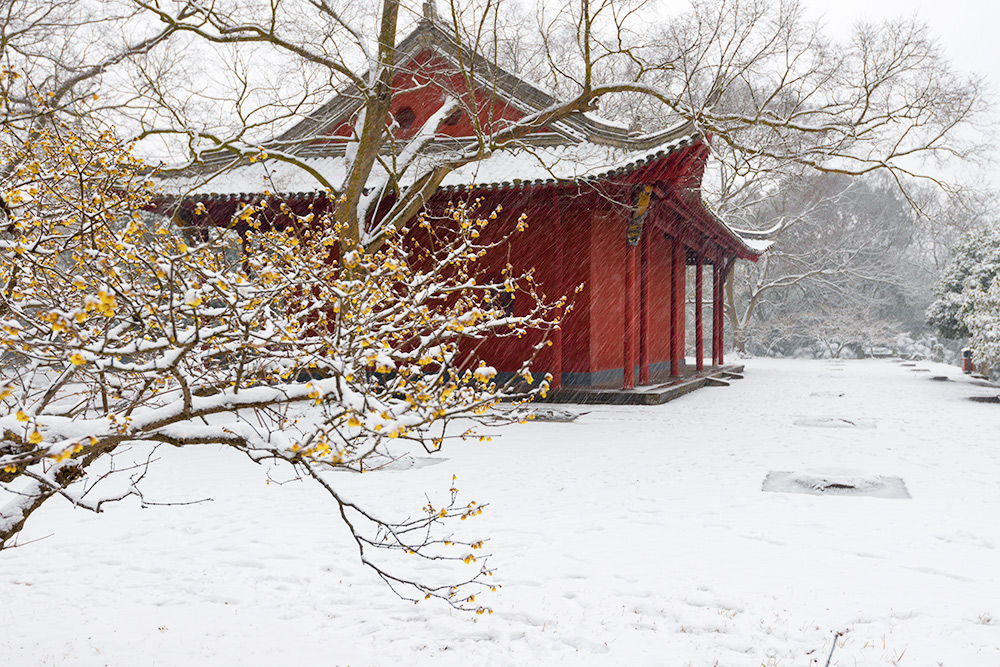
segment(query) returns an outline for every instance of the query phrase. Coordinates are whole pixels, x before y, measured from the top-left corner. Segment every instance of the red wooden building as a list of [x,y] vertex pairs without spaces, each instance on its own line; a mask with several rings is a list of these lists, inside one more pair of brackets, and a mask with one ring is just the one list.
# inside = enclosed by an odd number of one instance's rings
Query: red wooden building
[[[428,207],[441,209],[456,198],[481,197],[483,210],[504,206],[499,232],[527,212],[528,230],[513,236],[503,262],[510,260],[517,271],[534,268],[537,281],[549,296],[568,294],[582,284],[573,309],[534,368],[554,374],[553,388],[586,387],[629,388],[681,375],[684,369],[689,267],[693,267],[695,370],[702,370],[707,352],[712,366],[723,364],[723,293],[726,274],[736,259],[756,260],[763,248],[741,237],[703,207],[700,190],[710,140],[690,121],[652,134],[639,134],[587,114],[577,114],[534,132],[518,144],[449,174]],[[464,110],[451,114],[438,131],[431,149],[459,145],[475,132],[467,111],[474,108],[481,127],[496,128],[554,104],[554,98],[479,57],[480,89],[470,91],[457,70],[459,48],[429,13],[398,46],[396,61],[400,68],[395,94],[391,112],[399,126],[396,139],[405,142],[441,107],[447,94],[465,101]],[[284,163],[225,165],[222,157],[215,163],[220,175],[185,192],[186,202],[202,201],[214,220],[228,220],[236,206],[267,190],[292,200],[322,197],[317,181],[302,170]],[[345,141],[360,103],[356,96],[344,94],[324,105],[316,114],[277,139],[331,183],[346,174]],[[514,372],[531,352],[532,340],[500,340],[488,358],[499,372]]]

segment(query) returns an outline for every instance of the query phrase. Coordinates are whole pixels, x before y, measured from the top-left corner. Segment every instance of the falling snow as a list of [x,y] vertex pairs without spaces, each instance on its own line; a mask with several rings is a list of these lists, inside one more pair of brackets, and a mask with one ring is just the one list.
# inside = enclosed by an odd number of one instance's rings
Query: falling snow
[[[1000,523],[995,519],[1000,500],[1000,406],[966,400],[1000,391],[972,383],[952,367],[920,363],[932,373],[915,373],[889,360],[851,361],[749,360],[745,379],[655,407],[562,406],[580,417],[502,428],[491,443],[450,443],[439,457],[400,452],[393,464],[364,475],[342,474],[345,491],[367,494],[382,511],[420,506],[424,489],[447,487],[456,474],[463,491],[490,503],[486,512],[460,528],[486,538],[500,591],[485,596],[493,615],[459,613],[440,603],[403,603],[358,562],[348,536],[319,489],[288,480],[288,471],[255,466],[223,448],[160,450],[161,463],[151,470],[147,498],[181,502],[211,496],[212,502],[172,507],[117,506],[100,516],[52,503],[20,536],[24,546],[0,554],[0,652],[6,665],[399,665],[724,665],[736,667],[825,665],[836,633],[841,633],[830,665],[903,665],[992,666],[1000,664]],[[904,481],[911,499],[762,491],[769,471],[826,471],[854,480],[891,476]]]

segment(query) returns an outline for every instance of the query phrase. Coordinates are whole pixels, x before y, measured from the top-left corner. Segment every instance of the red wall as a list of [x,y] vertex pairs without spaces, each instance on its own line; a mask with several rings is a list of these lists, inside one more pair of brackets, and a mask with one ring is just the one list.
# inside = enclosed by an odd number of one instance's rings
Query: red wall
[[[493,252],[482,264],[488,271],[496,273],[509,260],[518,274],[533,269],[541,290],[552,300],[567,293],[575,305],[563,323],[563,373],[590,373],[622,370],[624,354],[625,276],[627,252],[625,215],[623,210],[610,209],[597,198],[562,197],[562,237],[556,235],[551,191],[524,191],[517,194],[493,195],[483,201],[483,211],[488,213],[498,203],[504,203],[503,213],[483,238],[493,240],[510,231],[522,211],[528,214],[528,230],[513,235],[508,245]],[[670,359],[669,338],[670,323],[669,296],[672,242],[650,223],[645,228],[648,266],[649,363],[666,362]],[[499,371],[515,371],[530,353],[537,336],[527,336],[521,339],[503,339],[490,342],[481,348],[484,355]],[[634,311],[637,319],[633,339],[635,359],[638,364],[639,329],[638,324],[640,266],[637,261]],[[547,347],[537,358],[534,367],[541,372],[554,370],[552,347]],[[563,280],[556,277],[556,247],[560,242],[563,256]],[[523,315],[528,305],[523,296],[520,301],[515,299],[515,314]],[[581,283],[585,287],[580,293],[573,295],[573,291]]]
[[[574,308],[564,320],[562,328],[563,336],[563,372],[590,372],[592,297],[593,285],[591,278],[591,248],[593,228],[591,217],[581,213],[578,206],[565,199],[562,204],[562,229],[564,285],[560,293],[569,295]],[[574,295],[574,291],[578,285],[583,285],[582,291]]]
[[590,372],[621,369],[623,365],[623,351],[625,289],[626,227],[624,213],[611,210],[595,210],[591,217],[592,223],[590,281]]
[[[413,122],[406,128],[402,128],[396,132],[397,139],[408,139],[415,135],[419,129],[441,106],[446,95],[461,100],[457,123],[442,125],[436,134],[455,137],[469,137],[477,135],[468,113],[475,113],[480,127],[487,132],[494,132],[508,122],[517,120],[523,117],[522,113],[487,91],[476,89],[474,95],[469,93],[463,77],[442,59],[434,57],[431,51],[423,51],[399,69],[403,70],[393,81],[394,94],[390,111],[394,118],[399,118],[401,109],[410,108],[413,112]],[[339,124],[331,131],[330,135],[344,138],[352,136],[353,117]],[[325,142],[321,138],[317,143]]]
[[[581,196],[574,190],[560,193],[561,230],[558,234],[552,189],[534,189],[490,194],[481,198],[480,216],[486,217],[501,203],[503,212],[489,225],[481,240],[490,243],[510,234],[522,213],[527,213],[527,230],[515,233],[479,263],[487,279],[498,279],[505,264],[510,261],[516,276],[533,270],[539,290],[549,302],[568,294],[575,306],[563,323],[562,372],[567,373],[596,373],[593,384],[615,385],[620,382],[624,359],[625,274],[628,253],[625,210],[611,208],[598,197]],[[673,242],[648,218],[643,232],[647,246],[648,364],[662,363],[670,361],[670,277]],[[541,338],[538,333],[519,337],[499,338],[479,343],[475,353],[501,372],[516,372]],[[639,364],[639,330],[641,266],[637,260],[634,311],[637,320],[633,336],[635,364]],[[554,347],[544,347],[532,365],[537,374],[554,371]],[[530,305],[526,294],[514,298],[514,314],[525,315]],[[556,257],[560,244],[562,253],[562,279],[558,274]],[[583,291],[574,295],[575,286],[583,284]],[[637,246],[633,256],[638,259],[641,251]],[[442,207],[447,200],[442,198],[437,205]],[[654,377],[664,372],[652,370]]]
[[[555,302],[562,294],[570,293],[581,280],[573,282],[574,276],[567,276],[564,286],[557,279],[554,249],[558,243],[551,192],[514,191],[482,197],[479,213],[480,217],[488,217],[498,204],[503,206],[502,212],[488,226],[480,239],[484,243],[496,242],[509,234],[507,241],[491,251],[478,263],[484,280],[500,280],[505,265],[510,262],[515,277],[532,271],[538,290],[548,302]],[[533,347],[544,337],[540,331],[520,337],[500,337],[478,343],[476,354],[501,372],[516,372],[525,359],[534,353]],[[571,333],[564,345],[564,359],[587,341],[579,333],[579,312],[573,312],[567,319],[563,329]],[[554,370],[553,347],[547,346],[541,350],[532,365],[536,375]],[[530,296],[516,292],[513,302],[514,315],[525,316],[531,307]],[[574,253],[573,246],[582,242],[575,233],[563,233],[567,256]],[[513,231],[522,213],[527,214],[527,228],[521,232]],[[586,230],[575,226],[572,232],[583,232],[580,236],[586,240]],[[567,260],[565,265],[573,266],[574,262]],[[456,194],[453,200],[462,198]]]
[[651,225],[647,224],[644,233],[647,237],[649,269],[648,285],[649,327],[649,363],[670,361],[669,339],[670,319],[670,254],[672,250],[672,242]]

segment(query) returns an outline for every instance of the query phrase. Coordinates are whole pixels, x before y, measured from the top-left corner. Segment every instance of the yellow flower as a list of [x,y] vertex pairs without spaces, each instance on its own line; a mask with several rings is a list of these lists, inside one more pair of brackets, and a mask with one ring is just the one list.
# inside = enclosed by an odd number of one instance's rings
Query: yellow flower
[[356,416],[352,415],[347,422],[349,427],[360,427],[362,424],[357,418]]
[[80,366],[85,365],[88,361],[79,353],[74,353],[70,358],[70,360],[73,365]]
[[43,436],[36,430],[30,435],[28,439],[31,444],[38,444],[42,442]]
[[21,422],[25,422],[29,421],[29,417],[22,411],[24,410],[19,410],[16,414],[16,419]]

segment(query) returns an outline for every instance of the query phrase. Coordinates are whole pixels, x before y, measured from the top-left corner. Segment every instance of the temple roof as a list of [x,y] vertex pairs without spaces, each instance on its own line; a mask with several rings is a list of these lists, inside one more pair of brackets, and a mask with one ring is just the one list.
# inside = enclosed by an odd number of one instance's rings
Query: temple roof
[[[415,62],[421,53],[429,51],[452,67],[456,72],[472,70],[474,81],[480,89],[488,92],[526,115],[558,105],[562,100],[500,67],[490,60],[457,44],[454,37],[436,17],[436,11],[425,9],[425,14],[414,30],[397,45],[395,59],[397,63]],[[669,131],[636,136],[625,125],[604,119],[592,112],[573,114],[549,124],[543,132],[537,132],[525,141],[531,143],[542,142],[573,143],[586,142],[632,150],[648,149],[664,142]],[[311,139],[331,131],[338,122],[354,113],[362,104],[354,90],[346,90],[322,106],[315,113],[276,138],[282,142],[301,142],[300,148],[307,150]]]
[[[565,183],[607,179],[624,174],[702,141],[702,134],[690,123],[685,122],[658,134],[659,141],[643,151],[594,143],[588,141],[526,148],[520,144],[494,151],[491,155],[457,169],[446,176],[441,187],[447,190],[474,189],[511,189],[535,185]],[[212,194],[223,195],[269,191],[276,193],[309,192],[323,189],[322,183],[299,165],[273,160],[251,162],[241,160],[228,168],[166,180],[162,184],[170,194],[187,196]],[[296,156],[297,161],[320,174],[330,183],[341,183],[346,175],[347,161],[342,149],[326,155]],[[400,179],[403,187],[413,182],[412,173],[421,173],[422,161],[434,160],[436,153],[419,158]]]
[[[568,181],[602,178],[628,170],[705,139],[694,123],[682,119],[662,131],[640,134],[591,113],[575,113],[558,120],[447,176],[442,187],[455,188],[472,184],[483,187],[519,187],[522,183]],[[425,3],[424,16],[413,31],[396,46],[396,63],[413,63],[430,53],[437,62],[443,62],[457,71],[473,62],[474,83],[506,107],[526,116],[560,104],[557,98],[500,67],[489,60],[458,45],[438,19],[432,3]],[[274,192],[303,192],[323,189],[323,185],[304,170],[275,159],[254,163],[225,151],[210,151],[202,154],[203,162],[188,169],[180,178],[163,179],[169,194],[229,194],[267,190]],[[337,129],[357,112],[363,103],[354,90],[344,90],[284,133],[263,144],[270,156],[289,155],[318,171],[330,183],[338,188],[346,174],[346,138],[334,136]],[[423,149],[424,157],[408,170],[418,171],[443,154],[458,154],[476,142],[474,137],[437,136]],[[413,182],[404,175],[401,184]],[[371,175],[377,179],[385,173]]]
[[[591,113],[573,113],[449,173],[442,182],[440,191],[483,190],[507,190],[617,180],[650,165],[661,163],[678,153],[707,155],[707,138],[693,122],[683,119],[658,132],[640,134]],[[172,199],[251,200],[265,192],[286,196],[309,196],[327,189],[312,171],[337,190],[347,176],[346,138],[335,134],[361,108],[361,97],[349,90],[339,94],[283,134],[264,144],[269,159],[252,161],[225,151],[206,152],[203,162],[177,176],[160,180],[165,194]],[[413,31],[397,45],[396,63],[433,59],[455,68],[474,61],[475,85],[517,113],[529,115],[560,104],[552,95],[458,45],[437,19],[431,4]],[[403,188],[444,157],[459,155],[475,144],[475,137],[437,135],[421,149],[419,156],[396,179]],[[760,244],[744,238],[703,208],[698,195],[698,207],[714,219],[723,232],[753,256],[761,254]],[[386,172],[377,164],[371,178],[385,183]],[[404,142],[396,142],[397,155]]]

